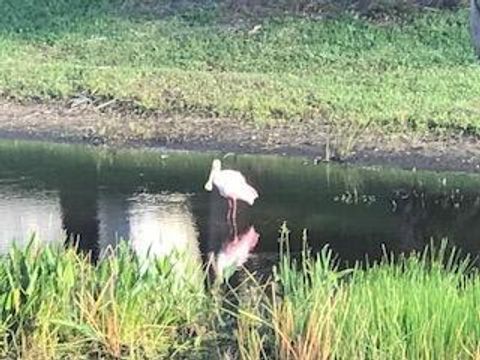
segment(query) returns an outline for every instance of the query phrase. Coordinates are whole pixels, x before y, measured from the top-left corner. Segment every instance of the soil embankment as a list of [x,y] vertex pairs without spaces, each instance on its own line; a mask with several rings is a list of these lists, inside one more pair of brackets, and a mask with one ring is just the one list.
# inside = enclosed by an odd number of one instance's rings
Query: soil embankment
[[90,144],[100,146],[123,146],[164,147],[171,149],[249,153],[261,153],[297,156],[305,156],[314,161],[336,161],[361,165],[394,166],[408,169],[450,171],[480,172],[480,144],[475,137],[455,136],[436,137],[414,133],[399,135],[392,135],[369,129],[356,134],[343,133],[339,130],[333,132],[313,121],[305,121],[294,125],[281,123],[260,127],[246,121],[234,121],[230,119],[185,117],[155,113],[139,115],[128,113],[101,111],[90,106],[71,107],[64,104],[21,104],[4,101],[0,103],[0,137]]

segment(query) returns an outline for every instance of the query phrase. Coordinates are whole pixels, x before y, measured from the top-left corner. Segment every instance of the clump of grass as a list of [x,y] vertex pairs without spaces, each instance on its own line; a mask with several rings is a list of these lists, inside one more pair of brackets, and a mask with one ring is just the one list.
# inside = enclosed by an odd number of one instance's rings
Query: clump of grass
[[[444,245],[438,252],[427,251],[393,261],[390,257],[377,264],[344,272],[339,271],[332,260],[332,252],[326,249],[316,256],[305,253],[300,264],[286,259],[279,266],[276,285],[282,289],[281,296],[275,294],[264,301],[264,309],[260,312],[258,307],[243,311],[252,319],[256,319],[259,330],[263,324],[263,333],[274,339],[270,354],[264,358],[291,359],[386,359],[474,358],[478,351],[480,331],[477,299],[480,294],[479,273],[469,267],[470,259],[455,260],[455,252],[449,253]],[[250,338],[258,338],[263,334],[250,334]],[[244,314],[241,321],[248,317]]]
[[162,258],[146,271],[141,271],[140,261],[133,256],[123,244],[114,256],[109,255],[94,267],[87,257],[78,254],[75,250],[50,247],[37,249],[31,245],[25,250],[14,249],[0,263],[1,294],[0,327],[5,344],[4,350],[7,355],[31,358],[57,358],[68,356],[92,355],[131,358],[147,357],[152,358],[198,347],[205,332],[199,324],[202,320],[207,321],[209,307],[203,287],[201,270],[190,264],[191,273],[183,274],[174,273],[174,263]]

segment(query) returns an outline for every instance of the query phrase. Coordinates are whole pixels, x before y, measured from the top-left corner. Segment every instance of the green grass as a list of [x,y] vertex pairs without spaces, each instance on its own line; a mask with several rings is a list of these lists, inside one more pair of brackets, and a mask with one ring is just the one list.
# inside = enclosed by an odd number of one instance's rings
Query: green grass
[[[337,269],[330,250],[326,249],[316,255],[304,251],[300,262],[295,262],[287,252],[283,253],[270,281],[258,284],[251,275],[237,288],[204,288],[205,272],[186,254],[174,254],[170,257],[159,259],[147,271],[142,271],[142,263],[123,242],[116,251],[107,252],[97,265],[92,265],[87,257],[55,245],[40,246],[34,241],[25,249],[14,249],[0,261],[0,357],[29,359],[90,358],[94,357],[131,359],[178,358],[220,358],[225,353],[243,359],[473,359],[479,357],[480,319],[478,304],[480,297],[480,274],[470,266],[470,261],[447,249],[445,242],[438,251],[429,251],[394,260],[386,257],[381,263],[345,270]],[[288,235],[284,230],[281,241],[288,244]]]
[[[0,262],[0,337],[3,341],[0,352],[2,358],[9,356],[16,358],[46,359],[59,358],[67,355],[71,358],[89,358],[97,356],[139,358],[156,358],[179,353],[187,349],[197,349],[196,343],[207,335],[199,324],[207,320],[210,306],[203,291],[202,274],[190,260],[187,271],[179,271],[179,263],[172,258],[160,260],[146,272],[142,270],[142,263],[124,246],[120,246],[116,256],[109,255],[96,267],[91,265],[88,258],[77,254],[74,249],[65,250],[54,246],[39,249],[33,241],[28,248],[22,251],[15,249]],[[181,259],[187,261],[188,255],[182,255]],[[197,338],[190,336],[196,332]]]
[[[347,122],[358,126],[372,122],[394,132],[407,127],[417,129],[460,130],[477,133],[480,128],[480,69],[476,63],[468,33],[467,10],[411,12],[405,18],[374,23],[352,14],[344,14],[330,20],[316,20],[310,17],[282,16],[227,18],[221,6],[215,3],[168,12],[164,1],[150,10],[145,3],[111,1],[25,1],[22,5],[6,0],[0,0],[3,12],[0,22],[0,91],[5,95],[19,98],[64,99],[86,93],[93,97],[131,101],[140,107],[187,115],[218,116],[249,119],[257,122],[314,118],[324,122]],[[262,26],[255,34],[248,33],[256,25]]]
[[273,300],[258,301],[254,304],[246,302],[240,310],[240,324],[237,333],[243,358],[320,359],[478,359],[480,347],[479,340],[480,332],[478,302],[480,294],[480,279],[477,270],[469,270],[469,260],[459,260],[458,253],[446,251],[446,246],[437,252],[428,251],[395,261],[386,259],[379,264],[369,266],[365,269],[338,270],[334,265],[331,252],[325,249],[321,254],[312,255],[305,251],[302,264],[296,263],[286,256],[280,264],[274,288],[282,290],[283,296],[273,296]]

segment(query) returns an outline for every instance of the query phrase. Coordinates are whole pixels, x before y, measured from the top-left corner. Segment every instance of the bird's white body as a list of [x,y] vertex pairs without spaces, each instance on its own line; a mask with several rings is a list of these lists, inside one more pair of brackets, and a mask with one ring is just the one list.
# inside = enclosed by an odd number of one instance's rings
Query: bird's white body
[[252,206],[258,195],[257,191],[252,186],[248,184],[244,176],[240,172],[233,170],[222,170],[220,160],[217,159],[213,161],[211,173],[205,187],[206,191],[211,191],[214,185],[218,190],[221,196],[234,201],[241,200]]
[[244,201],[250,205],[254,205],[253,204],[258,195],[255,189],[249,185],[244,177],[240,172],[232,170],[222,170],[216,174],[213,179],[213,183],[218,190],[221,196],[227,198],[236,199]]

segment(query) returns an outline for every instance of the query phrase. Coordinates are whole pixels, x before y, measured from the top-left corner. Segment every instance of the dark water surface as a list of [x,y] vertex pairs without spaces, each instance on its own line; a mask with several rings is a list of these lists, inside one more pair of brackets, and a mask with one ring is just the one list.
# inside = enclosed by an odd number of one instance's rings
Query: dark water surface
[[64,241],[67,236],[75,236],[83,249],[91,250],[95,258],[109,245],[115,245],[121,238],[128,239],[136,253],[145,255],[148,249],[156,254],[165,254],[175,249],[186,250],[201,259],[202,254],[215,253],[219,267],[235,264],[254,267],[265,263],[278,252],[279,229],[285,220],[291,231],[292,250],[301,250],[303,229],[307,229],[309,245],[318,250],[328,243],[341,259],[350,263],[356,260],[379,259],[384,250],[396,252],[421,249],[433,239],[438,242],[445,238],[465,251],[477,255],[480,250],[480,177],[469,174],[422,172],[387,169],[350,167],[334,165],[314,165],[302,159],[265,156],[228,156],[222,161],[226,167],[240,170],[259,191],[260,197],[252,208],[240,205],[236,232],[226,221],[226,201],[217,194],[206,192],[203,187],[208,176],[213,155],[154,151],[98,149],[76,146],[5,140],[0,142],[0,252],[6,252],[13,242],[25,244],[33,231],[44,242]]

